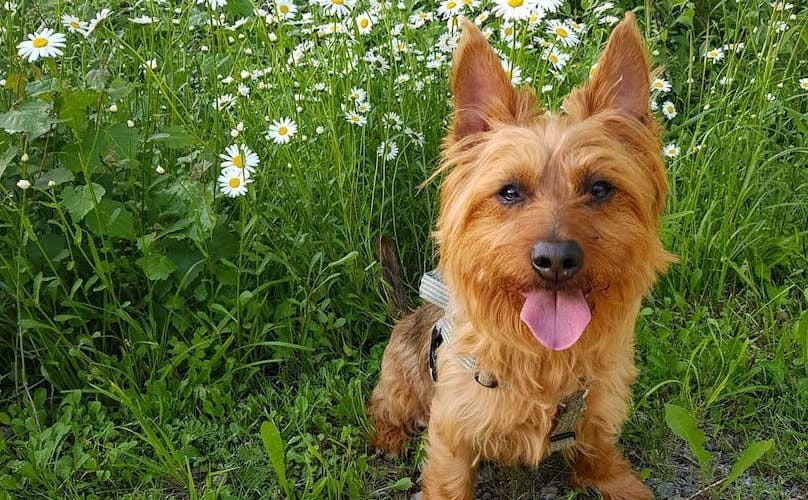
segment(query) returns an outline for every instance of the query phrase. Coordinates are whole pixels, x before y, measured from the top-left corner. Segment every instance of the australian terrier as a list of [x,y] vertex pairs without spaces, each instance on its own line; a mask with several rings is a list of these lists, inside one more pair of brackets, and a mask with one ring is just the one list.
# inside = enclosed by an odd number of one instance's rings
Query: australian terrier
[[552,451],[560,451],[572,467],[571,482],[575,488],[595,487],[607,499],[644,499],[652,496],[616,444],[629,407],[631,386],[635,378],[634,329],[641,299],[672,258],[662,247],[658,234],[667,185],[661,154],[660,128],[649,112],[650,84],[648,58],[634,16],[630,12],[614,30],[589,83],[573,91],[564,101],[562,114],[539,111],[531,89],[515,89],[493,50],[474,25],[466,21],[454,57],[451,83],[454,102],[453,121],[443,146],[439,213],[435,235],[439,249],[439,272],[446,291],[446,304],[425,304],[396,324],[383,358],[381,376],[367,408],[375,430],[370,444],[395,456],[401,453],[408,434],[418,425],[429,427],[422,487],[423,498],[473,498],[476,467],[483,459],[537,466]]

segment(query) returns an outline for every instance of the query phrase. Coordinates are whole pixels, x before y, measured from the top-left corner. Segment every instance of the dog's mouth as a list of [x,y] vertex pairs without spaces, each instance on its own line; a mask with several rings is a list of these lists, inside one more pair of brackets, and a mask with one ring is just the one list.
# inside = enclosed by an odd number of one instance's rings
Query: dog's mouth
[[577,289],[569,290],[537,288],[521,294],[526,298],[520,314],[521,320],[526,324],[538,342],[548,349],[558,351],[566,349],[575,344],[580,338],[591,319],[591,311],[586,299],[589,290]]

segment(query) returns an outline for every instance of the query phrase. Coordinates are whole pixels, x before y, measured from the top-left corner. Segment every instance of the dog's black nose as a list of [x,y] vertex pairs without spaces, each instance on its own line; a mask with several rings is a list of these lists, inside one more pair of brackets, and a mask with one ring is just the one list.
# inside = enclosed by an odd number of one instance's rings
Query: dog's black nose
[[531,250],[531,259],[533,267],[542,278],[553,283],[559,283],[567,280],[574,276],[581,266],[583,261],[583,252],[578,244],[574,241],[538,241]]

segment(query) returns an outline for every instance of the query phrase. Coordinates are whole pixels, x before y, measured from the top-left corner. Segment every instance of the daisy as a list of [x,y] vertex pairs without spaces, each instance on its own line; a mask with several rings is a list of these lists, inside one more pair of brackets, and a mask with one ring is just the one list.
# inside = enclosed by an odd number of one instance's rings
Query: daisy
[[677,157],[680,153],[680,148],[674,143],[670,143],[665,145],[663,149],[663,156],[670,158]]
[[28,40],[19,43],[17,46],[19,56],[26,59],[30,62],[34,62],[41,57],[46,58],[59,56],[63,54],[61,48],[65,47],[65,36],[60,33],[55,33],[53,29],[43,28],[42,31],[27,35]]
[[515,30],[513,24],[509,22],[504,22],[500,29],[500,34],[503,40],[510,42],[514,38]]
[[492,10],[492,13],[498,17],[506,21],[517,20],[524,20],[529,18],[534,9],[534,0],[495,0],[495,5]]
[[275,6],[275,10],[276,14],[279,19],[294,19],[296,13],[298,9],[296,5],[290,0],[277,0]]
[[801,89],[806,90],[808,90],[808,78],[801,78],[799,81],[799,85]]
[[356,17],[355,21],[358,31],[360,35],[366,35],[370,33],[373,25],[373,21],[369,14],[364,13]]
[[297,126],[295,122],[289,118],[286,117],[276,121],[270,126],[266,136],[267,140],[271,140],[276,144],[287,144],[297,131]]
[[156,23],[157,19],[149,16],[144,15],[138,17],[130,18],[130,21],[136,24],[145,25]]
[[67,28],[70,32],[74,33],[78,33],[84,35],[88,28],[88,23],[80,20],[75,16],[64,14],[61,18],[62,25]]
[[356,110],[358,113],[365,114],[370,111],[371,107],[370,103],[364,102],[360,102],[362,103],[357,103]]
[[255,172],[255,168],[260,162],[258,155],[250,150],[250,148],[243,144],[240,147],[234,144],[226,147],[226,154],[220,154],[219,157],[223,160],[220,164],[222,169],[233,168],[242,171],[245,178],[249,178],[251,174]]
[[463,7],[462,0],[444,0],[440,5],[437,10],[437,15],[445,19],[458,16],[461,12]]
[[223,194],[232,198],[245,195],[247,191],[247,184],[253,181],[244,173],[243,169],[232,167],[224,168],[218,178],[220,189]]
[[560,51],[554,46],[550,49],[545,49],[543,53],[544,58],[550,62],[556,69],[561,70],[566,64],[570,58],[569,54],[564,53]]
[[233,107],[236,101],[236,99],[232,94],[228,93],[221,96],[217,97],[213,104],[214,107],[219,111],[221,111]]
[[580,40],[569,23],[565,21],[553,20],[547,20],[547,33],[556,36],[557,41],[567,47],[574,47]]
[[367,122],[367,118],[354,111],[350,111],[345,113],[345,119],[350,123],[359,126],[364,126]]
[[392,161],[397,157],[399,152],[399,148],[397,144],[393,141],[384,141],[377,147],[377,153],[378,157],[383,158],[387,161]]
[[709,60],[714,64],[722,60],[725,56],[724,51],[720,48],[714,48],[709,50],[705,53],[705,57]]
[[318,0],[319,5],[323,8],[328,15],[335,15],[341,18],[348,15],[354,7],[356,0]]
[[349,95],[350,100],[357,104],[366,101],[366,91],[360,88],[353,87],[350,92]]
[[672,88],[670,82],[664,79],[660,78],[655,78],[651,84],[651,91],[658,91],[661,93],[665,93],[669,92]]
[[662,111],[668,120],[672,119],[677,116],[677,112],[674,105],[671,101],[665,101],[662,105]]
[[88,37],[97,27],[100,23],[107,19],[112,15],[112,11],[107,8],[103,8],[101,11],[97,12],[94,18],[89,21],[88,27],[83,36]]
[[543,11],[552,13],[556,11],[562,4],[564,0],[537,0],[536,8]]
[[521,76],[521,69],[510,61],[502,60],[501,64],[507,76],[511,82],[513,86],[520,85],[522,81]]

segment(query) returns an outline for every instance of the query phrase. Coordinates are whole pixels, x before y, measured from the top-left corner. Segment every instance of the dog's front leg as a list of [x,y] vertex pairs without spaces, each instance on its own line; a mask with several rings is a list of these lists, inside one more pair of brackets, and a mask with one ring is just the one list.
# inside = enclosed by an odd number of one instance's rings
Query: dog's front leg
[[470,443],[462,441],[457,430],[457,424],[449,420],[440,420],[433,417],[430,421],[428,431],[427,458],[423,470],[423,483],[422,496],[423,500],[445,499],[470,500],[474,498],[474,483],[476,472],[475,456]]
[[651,491],[641,480],[617,445],[621,426],[626,416],[628,388],[617,383],[611,390],[594,391],[587,400],[587,409],[582,421],[576,429],[576,448],[574,455],[572,482],[578,488],[593,486],[608,500],[644,500],[653,498]]

